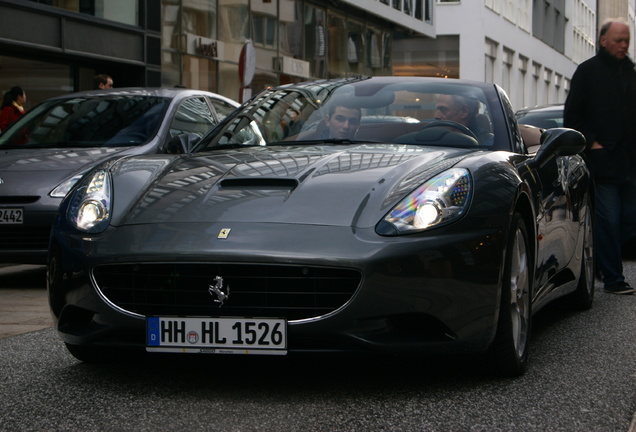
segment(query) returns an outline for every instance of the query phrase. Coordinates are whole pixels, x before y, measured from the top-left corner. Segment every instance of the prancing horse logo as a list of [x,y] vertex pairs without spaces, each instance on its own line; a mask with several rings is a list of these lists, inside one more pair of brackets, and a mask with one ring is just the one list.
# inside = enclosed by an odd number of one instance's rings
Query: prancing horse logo
[[215,280],[215,285],[210,285],[208,291],[212,296],[216,296],[215,303],[220,303],[219,308],[223,306],[224,302],[229,298],[230,292],[230,288],[228,284],[225,288],[225,293],[223,290],[223,284],[224,282],[222,277],[216,275]]

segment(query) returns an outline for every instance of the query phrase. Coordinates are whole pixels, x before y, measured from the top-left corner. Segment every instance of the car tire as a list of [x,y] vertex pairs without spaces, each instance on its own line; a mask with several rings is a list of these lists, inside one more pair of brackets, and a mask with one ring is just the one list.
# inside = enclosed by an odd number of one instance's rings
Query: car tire
[[143,360],[145,357],[145,352],[132,349],[120,349],[116,348],[91,345],[78,345],[65,343],[67,350],[77,359],[85,363],[98,364],[107,364],[124,362],[128,363]]
[[595,273],[596,269],[595,258],[593,247],[593,208],[591,204],[591,197],[587,198],[587,209],[584,222],[583,243],[581,254],[581,269],[577,289],[567,297],[568,305],[578,310],[588,310],[592,307],[595,290]]
[[71,354],[77,359],[83,362],[90,363],[100,363],[105,362],[109,355],[102,350],[98,347],[93,346],[89,345],[77,345],[65,343],[66,347]]
[[520,214],[515,213],[512,218],[507,244],[501,293],[501,302],[495,338],[486,355],[489,366],[493,374],[500,376],[513,377],[522,375],[527,367],[528,353],[532,316],[531,303],[531,283],[532,277],[530,253],[527,230],[526,226]]

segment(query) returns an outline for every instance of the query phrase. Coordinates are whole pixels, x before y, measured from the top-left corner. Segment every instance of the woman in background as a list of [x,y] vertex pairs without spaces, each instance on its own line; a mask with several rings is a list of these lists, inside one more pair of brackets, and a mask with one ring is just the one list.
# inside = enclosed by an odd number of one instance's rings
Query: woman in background
[[24,105],[26,101],[26,94],[22,88],[18,86],[14,86],[8,91],[4,95],[1,109],[0,110],[0,132],[4,131],[7,127],[24,114]]

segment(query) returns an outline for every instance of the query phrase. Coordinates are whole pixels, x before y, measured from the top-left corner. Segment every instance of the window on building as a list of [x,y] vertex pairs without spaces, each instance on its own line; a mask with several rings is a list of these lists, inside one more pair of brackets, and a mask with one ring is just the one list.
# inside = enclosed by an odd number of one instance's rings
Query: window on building
[[516,2],[519,0],[503,0],[503,14],[502,12],[503,17],[510,21],[514,23],[516,20]]
[[366,49],[366,54],[367,74],[379,76],[382,75],[390,75],[390,49],[389,45],[390,37],[388,33],[376,28],[369,26],[366,31],[366,39],[365,43]]
[[307,3],[305,4],[304,23],[304,59],[310,62],[310,68],[312,76],[318,78],[326,78],[326,17],[325,11]]
[[495,71],[495,63],[497,56],[498,44],[490,39],[486,39],[485,44],[485,82],[495,83],[494,69]]
[[526,83],[529,61],[529,59],[523,55],[519,55],[518,59],[519,63],[519,71],[520,81],[518,87],[521,92],[520,96],[521,100],[521,106],[528,106],[528,96],[526,90]]
[[227,42],[234,42],[243,43],[246,39],[250,38],[248,25],[249,19],[248,0],[236,0],[229,4],[219,4],[219,18],[218,39]]
[[414,9],[413,0],[403,0],[403,12],[408,15],[411,16],[415,15],[414,14]]
[[328,57],[329,63],[328,67],[329,77],[332,78],[346,76],[348,70],[347,63],[347,44],[342,42],[347,40],[345,17],[331,13],[328,16],[328,32],[327,36],[328,46]]
[[139,25],[139,10],[137,1],[123,0],[92,0],[74,1],[52,0],[31,0],[31,1],[56,7],[70,11],[89,15],[129,25]]
[[302,1],[288,0],[280,3],[279,22],[279,37],[280,51],[282,55],[286,55],[294,58],[303,59],[303,16]]
[[179,36],[181,32],[180,13],[180,0],[163,0],[161,5],[162,11],[162,49],[172,49],[176,50],[181,49],[179,45],[180,41]]
[[517,24],[519,28],[528,32],[532,32],[532,0],[517,0],[517,13],[518,17],[517,20]]
[[510,96],[511,94],[511,74],[513,63],[514,55],[514,51],[504,47],[503,52],[503,56],[502,79],[502,87],[506,93]]
[[216,26],[217,19],[216,16],[216,0],[182,0],[183,32],[214,39],[217,37]]
[[551,103],[551,99],[550,95],[552,87],[552,70],[545,68],[544,71],[544,96],[543,101],[547,104]]
[[270,48],[274,48],[276,44],[276,28],[277,18],[274,16],[263,15],[254,13],[252,15],[252,32],[254,44]]
[[497,13],[500,13],[502,8],[501,3],[502,0],[485,0],[485,6],[490,9]]
[[366,62],[365,35],[365,28],[363,23],[349,19],[348,24],[347,56],[350,73],[365,74],[366,72],[365,68]]

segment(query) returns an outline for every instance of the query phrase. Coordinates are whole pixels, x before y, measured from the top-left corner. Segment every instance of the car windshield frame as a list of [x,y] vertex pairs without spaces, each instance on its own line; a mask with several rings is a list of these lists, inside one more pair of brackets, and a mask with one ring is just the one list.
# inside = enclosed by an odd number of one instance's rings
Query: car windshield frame
[[[228,148],[296,145],[398,144],[434,145],[471,148],[478,147],[488,150],[510,150],[509,134],[501,102],[493,85],[455,80],[399,79],[377,77],[372,79],[362,78],[303,83],[283,86],[261,92],[211,131],[197,146],[196,152]],[[457,132],[445,138],[430,138],[439,135],[448,135],[443,129],[459,132],[453,125],[435,123],[426,133],[426,140],[420,141],[422,127],[440,120],[435,118],[438,97],[443,94],[452,95],[475,101],[478,115],[486,120],[489,135],[484,134],[485,139],[475,131],[473,139],[460,139]],[[341,112],[351,114],[348,121],[352,121],[359,109],[359,120],[355,135],[345,136],[334,135],[331,129],[327,135],[324,131],[332,109],[344,101],[355,109]],[[293,125],[299,118],[302,125],[292,132]],[[476,128],[480,132],[486,129]]]
[[22,149],[37,148],[83,148],[106,147],[126,147],[143,145],[152,139],[158,132],[172,99],[164,96],[137,94],[119,94],[105,95],[95,96],[76,96],[68,98],[47,100],[38,105],[21,117],[0,135],[0,149],[18,148]]

